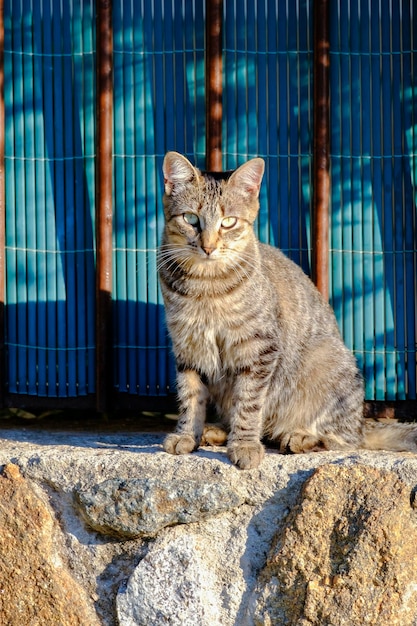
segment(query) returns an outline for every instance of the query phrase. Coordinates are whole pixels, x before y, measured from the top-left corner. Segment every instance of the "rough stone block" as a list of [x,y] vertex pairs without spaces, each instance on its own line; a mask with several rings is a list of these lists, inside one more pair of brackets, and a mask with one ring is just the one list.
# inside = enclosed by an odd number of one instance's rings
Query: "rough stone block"
[[288,516],[284,530],[276,536],[265,567],[261,573],[249,610],[256,626],[286,624],[309,626],[414,626],[417,615],[417,533],[416,520],[410,504],[410,490],[394,473],[360,465],[353,467],[326,465],[316,470],[313,476],[305,482],[300,500]]
[[218,482],[207,482],[188,480],[136,479],[119,479],[115,478],[103,482],[87,490],[76,492],[76,501],[83,516],[91,528],[103,533],[126,538],[133,538],[143,536],[154,537],[163,527],[200,521],[209,517],[232,509],[242,503],[242,499],[233,490]]
[[69,573],[60,558],[57,548],[57,525],[49,507],[37,494],[29,482],[22,477],[16,465],[7,464],[0,479],[0,623],[9,626],[87,626],[98,626],[99,622],[88,602],[82,589]]

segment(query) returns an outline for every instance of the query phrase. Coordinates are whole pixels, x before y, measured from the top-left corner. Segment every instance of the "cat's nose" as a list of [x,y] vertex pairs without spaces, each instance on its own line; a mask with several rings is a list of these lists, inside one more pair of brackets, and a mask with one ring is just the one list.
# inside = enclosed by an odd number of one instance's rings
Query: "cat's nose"
[[215,250],[215,246],[202,246],[203,251],[205,252],[207,256],[210,256],[213,252]]

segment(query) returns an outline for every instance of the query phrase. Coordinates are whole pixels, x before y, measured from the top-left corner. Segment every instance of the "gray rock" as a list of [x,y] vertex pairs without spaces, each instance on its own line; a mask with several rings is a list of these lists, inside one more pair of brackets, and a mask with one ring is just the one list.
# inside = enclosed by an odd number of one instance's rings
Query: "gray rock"
[[153,537],[164,527],[200,521],[212,516],[233,509],[243,502],[236,492],[219,482],[205,482],[190,480],[165,481],[160,479],[121,479],[115,478],[107,480],[88,489],[76,491],[75,496],[78,507],[89,526],[99,532],[123,538]]
[[180,536],[155,549],[151,548],[147,555],[140,563],[129,580],[126,587],[119,592],[117,599],[117,615],[120,626],[154,626],[163,624],[169,626],[212,626],[219,623],[219,607],[215,589],[214,573],[206,566],[205,561],[193,536]]

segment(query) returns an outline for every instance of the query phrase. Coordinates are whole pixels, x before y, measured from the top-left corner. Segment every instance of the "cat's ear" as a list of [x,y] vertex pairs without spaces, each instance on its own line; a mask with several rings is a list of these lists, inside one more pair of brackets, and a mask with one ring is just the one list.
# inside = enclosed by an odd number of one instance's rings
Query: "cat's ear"
[[163,171],[165,188],[165,192],[168,196],[172,194],[175,188],[179,188],[188,183],[195,178],[197,172],[193,165],[182,155],[176,152],[168,152],[165,156],[163,164]]
[[238,168],[232,175],[229,180],[229,185],[233,186],[239,190],[253,197],[258,197],[263,176],[265,167],[264,159],[258,157],[250,160]]

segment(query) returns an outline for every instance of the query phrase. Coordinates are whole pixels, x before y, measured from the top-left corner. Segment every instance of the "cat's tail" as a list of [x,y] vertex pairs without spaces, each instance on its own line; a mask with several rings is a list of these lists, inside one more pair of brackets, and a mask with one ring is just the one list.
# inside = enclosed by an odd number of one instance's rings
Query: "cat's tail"
[[406,451],[417,452],[417,424],[392,422],[392,420],[377,420],[368,418],[364,420],[363,441],[362,447],[369,450]]

